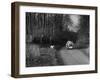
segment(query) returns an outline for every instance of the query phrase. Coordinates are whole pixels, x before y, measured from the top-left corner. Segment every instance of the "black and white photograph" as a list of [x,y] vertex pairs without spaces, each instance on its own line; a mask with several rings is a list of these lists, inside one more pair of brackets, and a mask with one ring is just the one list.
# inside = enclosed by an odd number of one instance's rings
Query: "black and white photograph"
[[51,66],[68,65],[76,65],[89,64],[90,60],[89,43],[89,32],[90,24],[89,19],[90,21],[89,15],[85,15],[71,14],[62,14],[42,13],[38,13],[26,12],[26,67]]

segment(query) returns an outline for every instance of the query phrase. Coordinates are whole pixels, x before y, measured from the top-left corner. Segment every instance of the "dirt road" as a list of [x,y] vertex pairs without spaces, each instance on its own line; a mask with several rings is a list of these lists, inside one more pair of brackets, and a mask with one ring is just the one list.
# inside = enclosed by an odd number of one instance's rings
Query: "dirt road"
[[89,48],[81,49],[75,49],[69,50],[65,48],[64,48],[60,50],[59,53],[59,54],[63,61],[65,65],[70,65],[83,64],[89,64]]

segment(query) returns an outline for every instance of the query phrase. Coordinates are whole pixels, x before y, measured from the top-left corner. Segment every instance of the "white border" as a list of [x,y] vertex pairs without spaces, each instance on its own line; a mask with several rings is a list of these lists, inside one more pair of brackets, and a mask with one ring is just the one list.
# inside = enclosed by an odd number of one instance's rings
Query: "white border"
[[[20,72],[18,73],[23,74],[32,74],[47,73],[62,72],[69,72],[80,71],[95,70],[95,11],[93,10],[80,9],[64,8],[45,7],[41,7],[33,6],[35,7],[29,6],[20,6],[20,18],[19,18],[20,20],[20,24],[19,29],[20,27],[19,31],[20,29],[20,43],[18,44],[20,44],[19,48],[20,46],[19,57],[20,61],[19,62],[20,66],[19,67],[20,71],[19,69]],[[38,12],[43,13],[55,13],[62,14],[60,13],[65,14],[75,14],[86,15],[90,15],[90,54],[91,52],[90,57],[90,64],[88,65],[73,65],[61,66],[45,67],[34,67],[26,68],[25,65],[25,45],[26,47],[25,42],[25,32],[26,34],[25,29],[26,29],[25,26],[26,28],[25,18],[26,20],[25,16],[25,12],[36,12],[40,13]]]

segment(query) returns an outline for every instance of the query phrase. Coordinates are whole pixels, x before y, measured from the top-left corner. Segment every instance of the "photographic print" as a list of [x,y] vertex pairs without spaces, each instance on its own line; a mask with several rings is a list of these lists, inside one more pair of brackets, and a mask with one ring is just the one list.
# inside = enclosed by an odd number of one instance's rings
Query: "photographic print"
[[17,2],[13,2],[15,3],[12,3],[12,65],[11,76],[16,78],[23,77],[32,77],[47,76],[64,75],[75,74],[92,73],[96,73],[97,71],[97,7],[93,6],[87,6],[67,5],[48,4],[38,3]]
[[72,65],[85,64],[89,64],[89,28],[89,15],[85,15],[67,14],[60,14],[42,13],[38,13],[26,12],[26,67],[43,66],[49,66],[66,65]]

